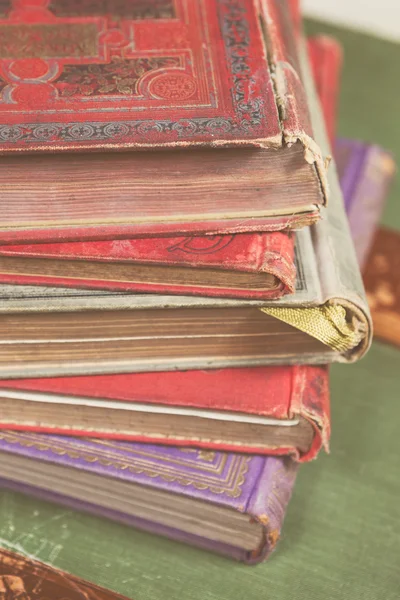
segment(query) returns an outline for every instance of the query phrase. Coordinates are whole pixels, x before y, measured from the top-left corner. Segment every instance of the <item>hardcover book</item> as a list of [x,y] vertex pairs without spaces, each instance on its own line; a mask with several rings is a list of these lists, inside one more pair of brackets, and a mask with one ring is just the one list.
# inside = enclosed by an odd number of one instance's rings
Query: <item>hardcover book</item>
[[[311,228],[303,229],[296,233],[297,274],[296,292],[283,298],[269,301],[198,298],[186,296],[141,295],[122,292],[3,285],[0,290],[0,378],[38,377],[197,368],[265,365],[270,364],[324,364],[337,360],[352,361],[363,355],[370,345],[370,317],[334,168],[329,173],[332,198],[322,220]],[[324,134],[323,120],[318,107],[303,47],[304,80],[312,102],[315,127],[322,145],[329,153],[329,146]]]
[[366,267],[366,262],[389,189],[394,177],[396,169],[395,163],[391,154],[377,145],[364,143],[359,141],[340,138],[336,141],[335,154],[345,202],[345,205],[359,263],[362,270]]
[[96,600],[128,600],[127,598],[116,593],[105,589],[70,574],[21,554],[13,552],[7,549],[0,548],[0,597],[4,600],[41,600],[46,597],[52,600]]
[[223,450],[281,455],[289,454],[301,461],[308,461],[316,457],[322,445],[328,448],[330,421],[328,374],[326,367],[296,366],[221,370],[126,374],[122,375],[0,381],[0,428],[26,430],[83,436],[125,439],[183,446],[193,446]]
[[400,235],[398,231],[382,227],[378,231],[373,243],[364,272],[364,279],[367,292],[367,296],[371,311],[374,327],[374,334],[377,338],[396,345],[400,345]]
[[294,259],[294,243],[292,234],[281,232],[260,233],[169,238],[153,238],[48,244],[12,245],[0,246],[0,283],[48,285],[94,289],[127,290],[152,293],[185,294],[226,297],[273,299],[294,291],[296,278]]
[[0,167],[0,181],[3,203],[0,224],[0,243],[117,238],[166,234],[174,235],[207,232],[216,234],[279,229],[308,225],[317,220],[326,197],[325,163],[314,136],[302,78],[296,37],[287,0],[162,0],[106,2],[52,0],[33,5],[30,0],[21,0],[16,4],[3,1],[0,19],[0,152],[4,154]]
[[14,432],[0,432],[0,482],[1,486],[60,503],[72,508],[89,511],[101,516],[217,552],[248,563],[257,562],[267,557],[274,548],[279,537],[285,512],[295,480],[297,465],[289,459],[221,453],[217,452],[163,447],[111,441],[92,440]]

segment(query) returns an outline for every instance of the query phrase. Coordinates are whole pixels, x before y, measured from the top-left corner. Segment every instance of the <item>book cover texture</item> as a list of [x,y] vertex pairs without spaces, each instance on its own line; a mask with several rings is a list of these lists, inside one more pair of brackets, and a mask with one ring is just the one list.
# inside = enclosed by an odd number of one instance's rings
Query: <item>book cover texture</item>
[[[238,547],[228,547],[206,539],[187,537],[177,530],[167,529],[139,520],[130,520],[124,515],[96,506],[95,500],[86,504],[74,500],[73,494],[69,497],[57,497],[48,489],[41,487],[40,481],[28,492],[81,509],[87,510],[159,533],[194,543],[248,562],[254,562],[265,558],[274,548],[279,536],[287,504],[290,498],[297,470],[296,464],[289,459],[220,453],[208,450],[184,449],[102,440],[94,440],[14,432],[0,432],[0,454],[14,453],[37,460],[58,464],[108,477],[148,486],[191,497],[246,513],[264,526],[264,536],[260,547],[251,552],[244,552]],[[18,477],[10,477],[3,485],[18,490]]]
[[[95,3],[91,1],[47,0],[33,5],[30,0],[2,2],[0,20],[1,105],[0,114],[0,148],[3,152],[27,150],[65,150],[88,148],[108,149],[166,145],[243,142],[255,145],[281,145],[282,139],[277,103],[259,20],[264,15],[272,53],[276,47],[280,58],[286,50],[285,28],[291,27],[286,2],[238,0],[148,0],[144,2],[126,0]],[[292,97],[288,122],[289,129],[301,123],[301,128],[311,134],[306,106]],[[282,75],[291,90],[302,96],[304,92],[288,68]]]

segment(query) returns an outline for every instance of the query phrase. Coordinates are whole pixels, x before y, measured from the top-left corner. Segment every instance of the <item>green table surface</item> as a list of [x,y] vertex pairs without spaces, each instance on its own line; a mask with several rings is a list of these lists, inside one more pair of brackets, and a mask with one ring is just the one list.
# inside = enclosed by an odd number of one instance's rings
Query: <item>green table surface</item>
[[[400,470],[399,465],[400,393],[400,351],[376,342],[367,357],[356,365],[332,367],[332,421],[333,429],[331,454],[301,469],[278,549],[269,562],[255,567],[247,567],[205,552],[102,520],[10,493],[0,493],[0,545],[22,551],[77,575],[119,592],[135,600],[259,600],[329,600],[333,599],[396,600],[400,599]],[[323,32],[333,33],[344,45],[346,60],[339,125],[339,134],[375,141],[391,149],[400,160],[400,130],[398,122],[400,46],[362,35],[315,23],[307,23],[309,33]],[[385,224],[400,227],[399,186],[394,189],[384,217]]]

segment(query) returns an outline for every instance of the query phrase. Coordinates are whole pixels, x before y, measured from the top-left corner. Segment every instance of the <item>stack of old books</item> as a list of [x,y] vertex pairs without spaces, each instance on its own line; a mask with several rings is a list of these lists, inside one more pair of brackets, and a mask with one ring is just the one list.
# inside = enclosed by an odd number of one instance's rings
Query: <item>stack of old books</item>
[[[370,319],[334,164],[328,165],[331,152],[294,3],[270,0],[158,0],[91,3],[54,0],[47,8],[20,0],[18,9],[5,14],[1,42],[0,163],[0,477],[3,486],[93,512],[253,563],[268,555],[276,543],[299,463],[312,460],[329,440],[329,362],[354,362],[367,352],[371,335]],[[339,148],[342,182],[349,205],[356,205],[361,151],[343,140]],[[341,52],[324,38],[310,44],[317,80],[326,52],[333,82]],[[333,122],[333,96],[319,89],[326,120]]]

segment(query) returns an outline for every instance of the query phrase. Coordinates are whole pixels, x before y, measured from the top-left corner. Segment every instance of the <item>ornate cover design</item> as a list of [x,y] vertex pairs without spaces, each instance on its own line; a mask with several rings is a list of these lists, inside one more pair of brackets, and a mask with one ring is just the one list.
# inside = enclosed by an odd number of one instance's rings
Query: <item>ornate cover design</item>
[[62,431],[54,427],[34,426],[28,427],[21,425],[2,422],[1,427],[8,429],[15,429],[121,439],[132,439],[139,441],[157,442],[170,445],[189,446],[255,453],[290,454],[302,462],[314,459],[323,445],[328,450],[330,431],[330,411],[328,373],[326,367],[262,367],[199,371],[176,371],[156,373],[139,373],[120,375],[36,379],[2,380],[0,386],[2,390],[22,390],[46,394],[106,400],[147,403],[152,405],[177,406],[251,414],[285,420],[301,416],[310,421],[316,431],[310,451],[300,454],[296,447],[282,447],[270,448],[253,446],[247,447],[233,442],[229,445],[201,439],[183,439],[179,433],[174,437],[172,432],[167,436],[155,435],[148,439],[144,436],[124,436],[105,423],[102,430],[75,429],[66,423]]
[[[274,87],[269,68],[259,19],[265,19],[266,34],[274,57],[282,58],[289,35],[284,32],[291,27],[285,2],[244,0],[122,0],[116,1],[12,0],[2,3],[0,23],[0,151],[29,150],[68,150],[76,148],[119,148],[168,145],[244,143],[261,146],[281,146],[282,133]],[[288,95],[288,113],[285,118],[289,128],[300,125],[298,136],[312,136],[303,89],[288,67],[282,70],[281,77],[298,96],[298,100]],[[296,58],[291,54],[289,61],[296,68]]]
[[[265,526],[265,538],[260,548],[255,549],[255,553],[243,553],[240,559],[250,562],[265,558],[274,547],[278,539],[287,504],[290,498],[297,470],[296,464],[292,460],[271,457],[249,456],[191,449],[183,449],[104,440],[94,440],[14,432],[0,432],[0,452],[17,454],[40,460],[80,469],[110,478],[118,478],[128,482],[133,482],[229,507],[240,512],[247,513]],[[81,506],[87,510],[96,512],[95,499],[91,505]],[[223,550],[211,541],[208,548],[218,551]],[[225,553],[238,556],[232,548],[224,548]],[[178,532],[170,530],[166,534],[175,538]],[[190,537],[187,541],[197,544],[196,538]],[[59,498],[60,502],[68,502],[68,498]],[[108,514],[113,518],[118,518],[117,514]],[[138,525],[147,528],[143,522]],[[40,481],[37,486],[40,491]]]
[[266,234],[215,235],[194,237],[164,238],[154,238],[85,242],[7,246],[0,246],[0,256],[47,258],[119,263],[130,262],[146,264],[198,268],[207,268],[234,271],[271,274],[277,278],[277,285],[271,289],[258,289],[254,286],[250,289],[227,284],[215,288],[187,283],[183,277],[179,285],[168,282],[168,269],[165,270],[165,284],[154,283],[149,272],[148,282],[142,283],[120,280],[112,274],[101,279],[91,279],[40,274],[30,274],[28,265],[25,274],[14,274],[10,268],[0,260],[0,281],[17,284],[22,283],[44,285],[54,285],[139,291],[185,294],[185,293],[212,296],[228,296],[248,298],[275,298],[294,291],[296,276],[294,261],[294,240],[290,233],[274,232]]
[[0,597],[4,600],[42,600],[46,598],[54,600],[129,600],[114,592],[105,589],[48,565],[0,547]]

